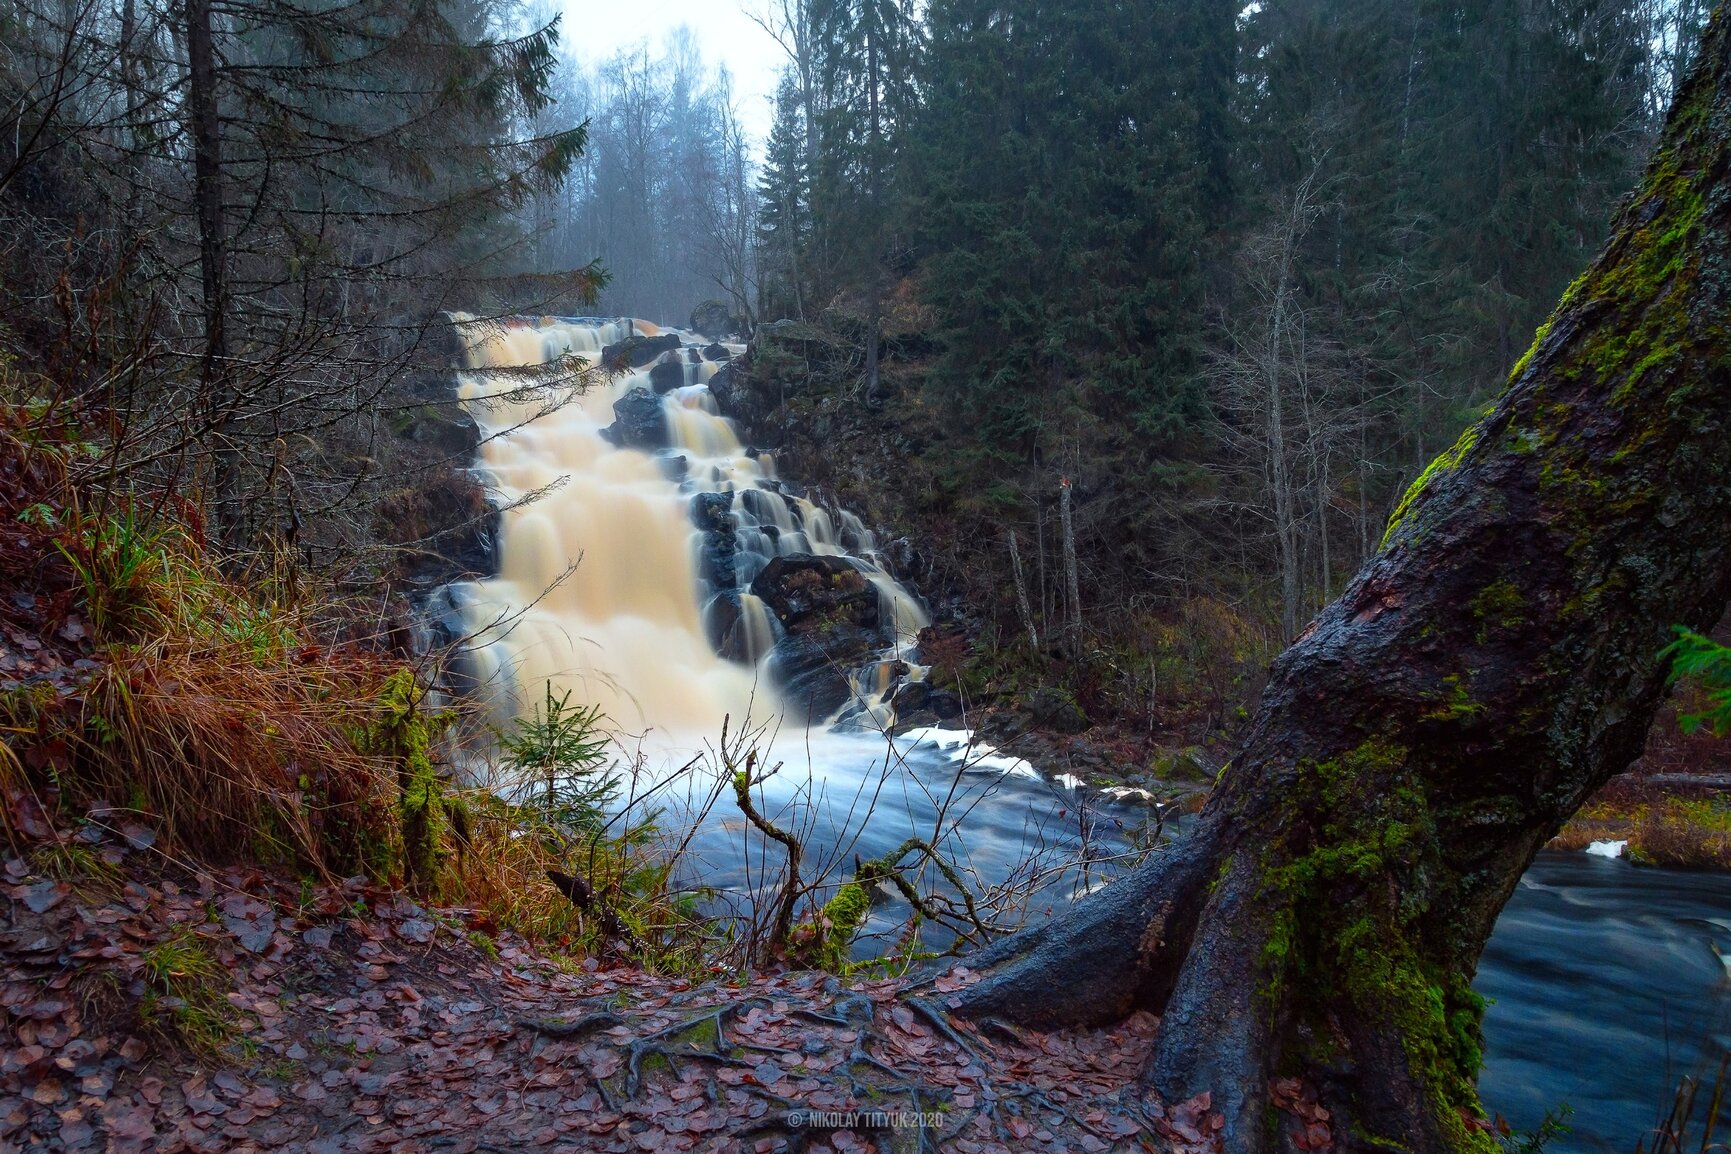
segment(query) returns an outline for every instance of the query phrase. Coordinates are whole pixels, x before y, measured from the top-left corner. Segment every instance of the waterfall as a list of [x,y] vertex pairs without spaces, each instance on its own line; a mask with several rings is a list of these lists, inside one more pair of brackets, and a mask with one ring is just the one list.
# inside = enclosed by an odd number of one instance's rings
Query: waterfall
[[[836,672],[847,699],[815,720],[893,723],[886,698],[911,668],[904,660],[927,620],[916,598],[883,570],[872,535],[850,512],[831,514],[777,478],[770,456],[746,450],[708,385],[745,350],[639,321],[543,317],[484,322],[458,317],[468,363],[459,375],[459,395],[482,433],[479,469],[504,506],[497,576],[453,589],[472,637],[473,672],[503,718],[540,701],[544,684],[604,710],[614,725],[667,747],[692,748],[719,735],[724,717],[765,722],[789,706],[778,687],[792,667],[777,651],[787,630],[752,586],[773,559],[835,558],[875,591],[877,646],[860,667]],[[530,369],[553,365],[564,377],[602,364],[627,363],[617,374],[588,371],[588,388],[561,405],[547,401],[560,385],[534,382]]]

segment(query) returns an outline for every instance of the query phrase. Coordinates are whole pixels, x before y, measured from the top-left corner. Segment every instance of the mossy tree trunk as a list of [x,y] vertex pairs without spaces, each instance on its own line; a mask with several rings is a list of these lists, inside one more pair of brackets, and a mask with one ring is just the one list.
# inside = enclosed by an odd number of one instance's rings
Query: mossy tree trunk
[[1693,76],[1680,93],[1644,182],[1620,213],[1608,248],[1567,293],[1497,405],[1411,487],[1375,557],[1277,662],[1248,738],[1189,836],[1176,849],[1044,927],[994,946],[959,1012],[1050,1026],[1102,1022],[1142,1005],[1164,1014],[1146,1071],[1152,1089],[1170,1102],[1207,1090],[1227,1118],[1226,1149],[1256,1151],[1289,1144],[1294,1122],[1270,1107],[1270,1079],[1299,1076],[1317,1089],[1344,1148],[1437,1151],[1491,1146],[1476,1126],[1479,1003],[1469,985],[1498,913],[1533,856],[1599,786],[1638,755],[1668,678],[1664,650],[1675,624],[1710,628],[1731,594],[1731,22],[1722,9],[1709,25]]

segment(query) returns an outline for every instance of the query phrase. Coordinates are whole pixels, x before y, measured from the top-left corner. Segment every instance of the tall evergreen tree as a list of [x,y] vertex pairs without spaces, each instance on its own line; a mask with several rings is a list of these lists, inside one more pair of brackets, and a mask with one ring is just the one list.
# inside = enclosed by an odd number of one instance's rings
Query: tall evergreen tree
[[919,217],[923,220],[930,300],[940,315],[946,349],[939,387],[981,417],[980,436],[1012,452],[1025,453],[1056,404],[1083,404],[1148,434],[1171,435],[1182,428],[1194,404],[1190,383],[1205,220],[1222,215],[1232,67],[1218,18],[1207,22],[1207,45],[1196,40],[1200,12],[1219,17],[1214,4],[1096,2],[1052,5],[1036,0],[940,0],[929,9],[931,48],[919,135]]
[[809,288],[805,253],[811,237],[809,187],[803,102],[796,78],[790,71],[783,75],[776,93],[771,131],[767,141],[760,186],[761,208],[758,226],[760,284],[759,312],[766,317],[805,317]]

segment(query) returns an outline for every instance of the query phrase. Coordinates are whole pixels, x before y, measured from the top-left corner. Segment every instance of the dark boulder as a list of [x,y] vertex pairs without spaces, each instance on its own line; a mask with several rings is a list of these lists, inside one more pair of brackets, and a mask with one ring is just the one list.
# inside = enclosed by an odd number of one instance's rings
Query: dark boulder
[[932,695],[931,686],[926,682],[906,682],[898,688],[891,701],[891,705],[899,715],[926,708]]
[[941,689],[932,690],[926,702],[926,708],[932,711],[941,720],[954,720],[963,714],[963,704],[961,698],[953,691]]
[[378,503],[377,540],[397,547],[392,567],[397,580],[418,585],[441,583],[465,577],[487,577],[497,573],[501,516],[478,477],[468,470],[435,469],[417,483],[391,491]]
[[751,593],[762,599],[785,633],[772,652],[769,670],[784,699],[811,722],[828,718],[854,698],[848,675],[871,662],[890,640],[880,626],[877,589],[846,558],[798,554],[772,557],[751,583]]
[[713,342],[736,331],[738,327],[737,322],[729,305],[722,300],[707,300],[695,306],[690,317],[690,328]]
[[694,526],[701,530],[709,531],[732,527],[733,523],[731,511],[733,500],[732,494],[705,492],[694,495],[690,505],[690,513]]
[[[734,592],[738,586],[737,563],[739,547],[735,521],[731,512],[732,497],[728,493],[697,493],[691,501],[690,514],[693,523],[702,533],[700,573],[713,592]],[[738,614],[737,604],[733,611],[736,618]],[[712,645],[716,645],[716,638],[712,636]]]
[[846,628],[875,633],[879,627],[878,591],[847,558],[794,553],[772,558],[751,584],[751,592],[761,598],[789,633],[815,632],[823,634]]
[[1053,688],[1042,688],[1031,691],[1025,698],[1024,705],[1032,717],[1034,724],[1042,728],[1065,734],[1078,734],[1090,728],[1091,722],[1069,693]]
[[724,659],[742,664],[749,664],[751,660],[747,631],[744,625],[740,596],[736,591],[727,590],[716,594],[704,608],[702,616],[706,636],[713,650]]
[[681,345],[681,339],[675,334],[668,333],[652,337],[642,336],[632,336],[623,341],[605,347],[601,354],[601,364],[610,369],[640,368],[649,364],[668,351],[678,349]]
[[455,398],[453,384],[449,377],[438,377],[428,374],[415,383],[412,393],[425,398],[426,403],[397,410],[390,420],[393,433],[403,441],[427,446],[445,455],[462,458],[464,465],[477,454],[481,437],[478,427],[461,402]]
[[724,415],[733,416],[735,373],[733,364],[729,363],[718,370],[708,381],[707,386]]
[[656,394],[663,394],[684,386],[686,379],[684,364],[675,356],[669,356],[656,363],[650,371],[649,377],[652,388]]
[[638,385],[613,403],[616,422],[600,433],[603,437],[618,446],[648,450],[663,448],[669,444],[669,432],[661,400],[644,387]]
[[725,346],[717,342],[702,349],[702,355],[705,359],[716,362],[726,362],[732,359],[732,352]]
[[858,629],[844,627],[822,635],[811,633],[785,635],[776,644],[769,659],[769,672],[783,699],[795,713],[808,722],[818,722],[830,717],[854,699],[849,673],[873,659],[878,639],[874,635]]

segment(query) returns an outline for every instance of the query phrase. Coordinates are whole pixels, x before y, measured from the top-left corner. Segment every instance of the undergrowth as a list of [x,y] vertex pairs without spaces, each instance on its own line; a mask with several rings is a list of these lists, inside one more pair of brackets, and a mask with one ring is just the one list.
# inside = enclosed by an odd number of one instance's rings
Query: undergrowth
[[183,925],[140,954],[144,992],[139,1002],[139,1019],[146,1028],[170,1036],[197,1055],[214,1056],[235,1040],[245,1029],[224,997],[226,986],[224,971],[194,929]]
[[[536,789],[457,785],[453,765],[456,712],[439,706],[423,675],[377,636],[378,606],[308,578],[285,548],[236,559],[209,542],[196,505],[171,493],[133,490],[86,465],[99,454],[0,363],[0,525],[16,540],[0,553],[0,578],[13,597],[0,611],[13,635],[35,634],[39,668],[0,675],[0,827],[37,872],[97,893],[123,879],[77,840],[57,833],[87,822],[115,830],[142,826],[159,861],[195,868],[245,862],[324,883],[357,875],[471,910],[473,941],[490,951],[493,933],[507,928],[567,958],[614,954],[657,970],[695,972],[713,956],[717,931],[696,910],[699,895],[677,892],[654,814],[634,806],[615,814],[600,714],[555,697],[502,741],[511,775]],[[166,940],[146,958],[144,1013],[196,1049],[223,1043],[222,1006],[197,993],[221,985],[193,935]]]
[[1628,804],[1600,802],[1585,807],[1567,824],[1554,843],[1560,849],[1582,849],[1596,841],[1625,841],[1627,858],[1635,864],[1691,869],[1731,869],[1731,804],[1720,798],[1665,797]]

